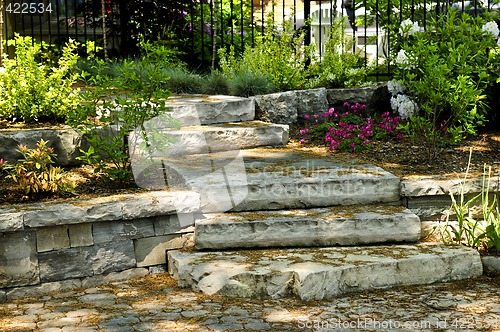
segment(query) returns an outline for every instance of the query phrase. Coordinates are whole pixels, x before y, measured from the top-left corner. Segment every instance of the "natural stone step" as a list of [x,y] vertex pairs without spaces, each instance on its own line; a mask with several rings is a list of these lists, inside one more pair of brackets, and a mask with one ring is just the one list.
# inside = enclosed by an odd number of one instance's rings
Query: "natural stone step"
[[167,100],[167,105],[173,112],[173,117],[181,121],[184,126],[200,125],[205,125],[254,120],[255,116],[255,101],[251,98],[244,98],[240,97],[219,95],[214,96],[192,95],[187,96],[172,96]]
[[223,151],[227,151],[252,148],[264,146],[281,146],[287,144],[289,137],[288,125],[272,124],[259,121],[249,121],[240,123],[227,123],[219,125],[203,126],[192,126],[184,127],[178,130],[170,132],[176,142],[168,148],[167,156],[180,156],[192,154],[199,154]]
[[270,298],[280,298],[292,295],[304,300],[317,300],[331,298],[353,292],[398,286],[419,285],[471,278],[482,274],[482,264],[478,251],[462,246],[447,246],[437,243],[423,243],[416,245],[407,245],[317,248],[202,252],[174,251],[168,252],[168,261],[169,271],[181,287],[188,287],[209,295],[214,294],[235,297]]
[[368,164],[361,164],[354,159],[342,160],[335,156],[286,148],[268,149],[237,150],[218,153],[193,155],[161,160],[151,160],[149,167],[144,163],[133,163],[134,173],[138,186],[148,186],[183,185],[187,188],[201,194],[203,212],[248,211],[320,207],[340,205],[356,205],[395,202],[399,204],[399,178],[378,167]]
[[288,210],[232,213],[211,214],[200,220],[196,220],[195,233],[195,244],[198,249],[219,249],[236,248],[301,247],[370,244],[388,242],[415,242],[419,240],[421,227],[419,218],[408,210],[401,206],[356,206],[348,207],[323,208],[302,210]]

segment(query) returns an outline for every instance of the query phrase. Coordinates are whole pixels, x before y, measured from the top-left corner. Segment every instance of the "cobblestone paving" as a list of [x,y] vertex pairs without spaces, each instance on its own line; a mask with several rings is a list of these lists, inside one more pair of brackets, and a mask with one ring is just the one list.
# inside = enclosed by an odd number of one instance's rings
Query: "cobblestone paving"
[[443,284],[366,292],[325,301],[303,302],[292,298],[277,300],[233,299],[206,296],[176,288],[174,281],[167,274],[157,274],[129,281],[33,298],[12,301],[0,304],[0,331],[44,331],[48,332],[121,331],[329,331],[341,330],[362,331],[395,331],[399,330],[416,331],[500,331],[500,276],[483,276],[474,280]]

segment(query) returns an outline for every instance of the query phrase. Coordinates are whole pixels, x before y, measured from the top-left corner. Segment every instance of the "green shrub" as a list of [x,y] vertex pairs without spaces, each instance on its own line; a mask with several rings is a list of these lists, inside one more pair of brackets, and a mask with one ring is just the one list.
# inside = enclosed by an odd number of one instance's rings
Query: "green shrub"
[[5,58],[3,64],[5,71],[0,72],[0,117],[8,120],[29,122],[58,120],[63,122],[69,113],[75,110],[80,102],[80,96],[79,91],[72,88],[78,76],[73,70],[78,58],[76,42],[72,41],[68,43],[64,49],[56,67],[51,67],[41,61],[41,47],[39,43],[33,43],[32,37],[22,37],[17,35],[14,41],[9,41],[9,45],[16,45],[16,56],[12,59]]
[[[164,70],[162,57],[158,56],[157,61],[152,58],[143,61],[129,60],[113,63],[98,60],[95,65],[96,75],[83,74],[94,87],[88,90],[84,95],[85,102],[71,116],[69,123],[82,133],[91,146],[85,151],[81,151],[82,155],[79,159],[95,166],[95,171],[103,173],[105,181],[117,181],[123,184],[128,183],[132,180],[132,168],[129,150],[135,147],[137,142],[129,142],[131,132],[137,131],[141,134],[134,136],[140,139],[144,137],[153,137],[154,142],[148,141],[144,138],[146,143],[155,146],[168,147],[171,137],[165,133],[155,132],[150,135],[146,135],[145,122],[162,114],[162,124],[175,126],[166,106],[166,100],[171,93],[163,88],[168,81]],[[110,63],[113,67],[113,75],[100,74],[104,71],[108,72]],[[161,131],[166,128],[157,128]]]
[[310,80],[309,87],[340,88],[358,86],[362,85],[365,81],[366,75],[366,71],[362,62],[364,59],[357,54],[353,54],[345,51],[351,48],[345,37],[345,18],[341,18],[334,21],[326,46],[325,52],[321,61],[317,61],[312,64],[310,70]]
[[[465,14],[458,15],[454,10],[438,19],[429,21],[428,31],[418,31],[409,20],[401,26],[400,43],[401,47],[393,57],[396,65],[394,76],[405,88],[407,93],[420,107],[417,116],[423,119],[418,124],[427,123],[425,128],[414,128],[425,134],[440,128],[445,129],[441,133],[453,132],[453,140],[458,141],[467,134],[476,134],[478,128],[485,124],[488,108],[484,102],[487,88],[492,85],[498,76],[498,63],[500,59],[497,52],[489,52],[497,47],[496,36],[484,29],[486,19],[479,17],[472,17]],[[432,135],[426,138],[432,140],[439,139],[444,135]]]

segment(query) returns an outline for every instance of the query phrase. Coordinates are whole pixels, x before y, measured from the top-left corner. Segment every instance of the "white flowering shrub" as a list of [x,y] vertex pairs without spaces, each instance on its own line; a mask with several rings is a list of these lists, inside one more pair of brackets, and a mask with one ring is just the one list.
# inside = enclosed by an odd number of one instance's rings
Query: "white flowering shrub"
[[402,21],[399,30],[401,36],[409,36],[414,35],[421,30],[420,25],[419,27],[418,22],[414,22],[409,19],[405,19],[407,20]]
[[417,66],[417,59],[416,59],[411,55],[409,56],[405,50],[401,49],[397,54],[395,61],[399,68],[407,70],[411,69],[415,69]]
[[400,82],[393,80],[387,82],[388,91],[390,92],[392,96],[394,96],[398,94],[401,94],[405,92],[405,88],[404,87]]
[[498,37],[499,33],[499,29],[497,23],[494,21],[489,21],[482,26],[482,29],[484,32],[492,34],[494,37]]
[[403,119],[410,119],[406,131],[425,138],[430,142],[429,146],[436,147],[438,142],[447,139],[457,141],[463,138],[465,134],[476,134],[478,128],[485,124],[488,107],[485,102],[488,89],[496,82],[500,72],[500,53],[497,49],[499,29],[495,22],[451,11],[438,19],[431,20],[426,31],[421,31],[414,22],[407,20],[401,22],[399,48],[393,56],[395,82],[389,84],[388,88],[392,94],[391,105]]
[[406,95],[402,94],[397,94],[396,96],[392,96],[390,100],[391,106],[393,110],[398,112],[402,120],[406,120],[414,116],[418,110],[417,104]]

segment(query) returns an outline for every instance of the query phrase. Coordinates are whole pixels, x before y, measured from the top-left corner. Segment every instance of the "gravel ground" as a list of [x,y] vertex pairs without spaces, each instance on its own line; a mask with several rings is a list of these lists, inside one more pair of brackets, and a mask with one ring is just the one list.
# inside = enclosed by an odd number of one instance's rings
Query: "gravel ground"
[[484,276],[472,280],[443,284],[372,291],[323,301],[305,302],[291,298],[276,300],[236,299],[208,296],[177,288],[174,282],[165,272],[137,279],[90,288],[7,302],[0,305],[0,331],[206,331],[332,331],[339,330],[362,331],[500,331],[500,276]]

